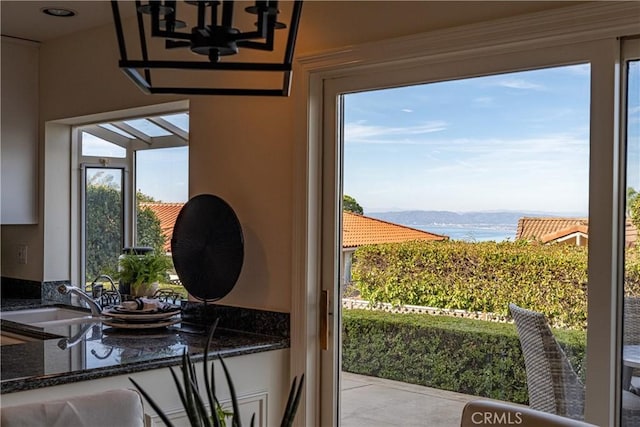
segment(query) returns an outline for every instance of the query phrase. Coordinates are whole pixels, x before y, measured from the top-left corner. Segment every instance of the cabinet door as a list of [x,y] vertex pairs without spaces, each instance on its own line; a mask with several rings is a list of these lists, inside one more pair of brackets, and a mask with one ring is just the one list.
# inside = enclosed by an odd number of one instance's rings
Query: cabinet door
[[38,220],[37,216],[38,148],[38,45],[34,43],[2,37],[1,52],[1,137],[1,190],[1,224],[36,224]]

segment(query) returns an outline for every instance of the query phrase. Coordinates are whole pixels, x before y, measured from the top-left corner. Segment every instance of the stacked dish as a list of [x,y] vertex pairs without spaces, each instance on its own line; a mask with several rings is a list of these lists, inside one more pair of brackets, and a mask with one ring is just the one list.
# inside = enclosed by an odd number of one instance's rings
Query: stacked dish
[[106,317],[102,322],[105,325],[117,328],[138,329],[145,329],[165,327],[180,322],[180,307],[168,304],[164,304],[156,307],[142,309],[132,308],[128,305],[126,306],[120,305],[107,308],[102,311],[102,315]]

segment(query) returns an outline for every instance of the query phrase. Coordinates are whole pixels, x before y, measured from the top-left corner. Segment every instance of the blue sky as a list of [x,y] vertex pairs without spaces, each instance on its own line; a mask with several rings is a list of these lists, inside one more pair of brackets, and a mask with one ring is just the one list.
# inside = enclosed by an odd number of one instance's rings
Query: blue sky
[[164,202],[186,202],[188,199],[188,147],[176,147],[163,149],[139,151],[137,157],[137,188],[144,193]]
[[356,198],[366,212],[415,209],[465,211],[516,210],[587,214],[588,205],[589,65],[570,66],[351,94],[345,96],[345,118],[344,192]]

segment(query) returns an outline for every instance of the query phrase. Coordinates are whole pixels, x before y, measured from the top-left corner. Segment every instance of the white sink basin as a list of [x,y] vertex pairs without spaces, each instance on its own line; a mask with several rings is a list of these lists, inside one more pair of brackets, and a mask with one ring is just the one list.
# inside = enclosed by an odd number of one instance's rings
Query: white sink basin
[[84,311],[70,309],[57,307],[49,307],[45,308],[29,309],[4,312],[0,313],[0,319],[41,327],[84,322],[92,318],[91,313]]

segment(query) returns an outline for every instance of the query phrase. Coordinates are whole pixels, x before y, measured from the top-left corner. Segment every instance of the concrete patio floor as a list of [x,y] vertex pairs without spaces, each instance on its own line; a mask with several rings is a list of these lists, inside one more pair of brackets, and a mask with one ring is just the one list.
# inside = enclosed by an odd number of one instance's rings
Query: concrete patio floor
[[341,427],[390,427],[394,426],[411,427],[459,427],[463,407],[467,401],[478,399],[478,397],[390,380],[342,372],[341,419]]

